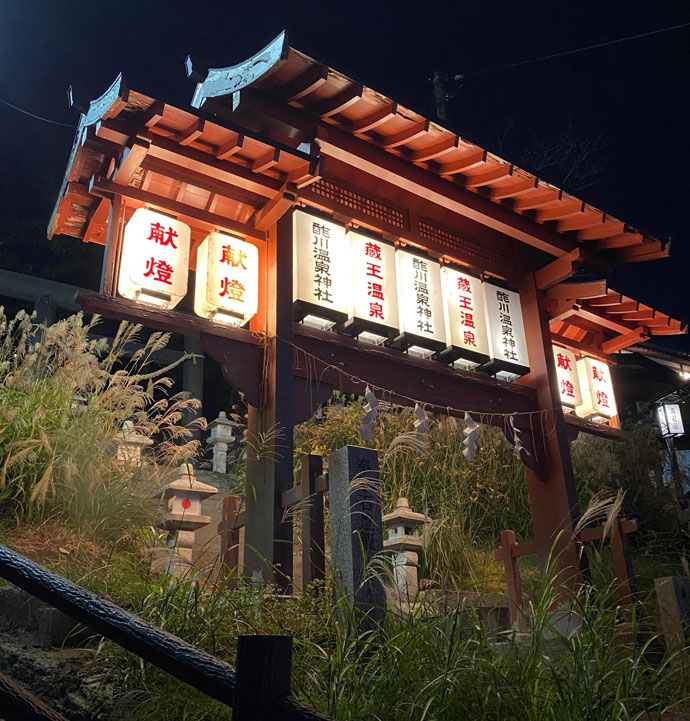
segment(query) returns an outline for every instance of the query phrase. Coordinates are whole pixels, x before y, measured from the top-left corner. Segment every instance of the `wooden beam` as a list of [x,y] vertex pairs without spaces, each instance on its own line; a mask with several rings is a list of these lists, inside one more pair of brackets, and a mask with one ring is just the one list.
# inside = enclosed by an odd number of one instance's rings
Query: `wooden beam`
[[610,237],[606,237],[598,240],[596,247],[597,251],[611,250],[628,247],[641,244],[644,240],[644,236],[640,233],[634,232],[624,232],[624,233]]
[[606,280],[593,281],[577,283],[561,283],[548,289],[546,294],[548,298],[567,300],[565,299],[580,300],[591,298],[598,298],[606,295]]
[[368,115],[358,120],[351,121],[348,127],[349,131],[354,134],[363,134],[381,125],[397,115],[397,103],[393,102],[384,104]]
[[[635,326],[623,321],[617,320],[615,316],[600,312],[592,307],[578,306],[576,318],[591,322],[601,327],[607,328],[617,333],[622,334],[635,330]],[[579,324],[574,320],[570,320],[573,324]]]
[[630,313],[626,313],[621,316],[623,321],[647,321],[653,319],[657,312],[650,308],[648,309],[638,310]]
[[670,250],[670,241],[646,238],[644,243],[630,247],[622,248],[617,254],[617,260],[622,263],[629,262],[640,262],[668,257]]
[[618,314],[624,314],[634,312],[638,310],[639,306],[639,302],[632,300],[628,299],[620,302],[620,303],[614,306],[610,306],[605,308],[605,312],[611,314],[617,315]]
[[83,238],[84,242],[95,242],[101,244],[105,244],[105,236],[107,232],[107,223],[110,207],[110,200],[102,197],[96,208],[91,214],[86,227]]
[[457,148],[460,140],[459,136],[455,135],[450,135],[426,147],[415,150],[404,150],[403,157],[413,162],[425,162],[437,158],[451,150]]
[[487,168],[479,173],[467,176],[457,180],[458,184],[466,188],[476,188],[490,184],[495,181],[503,179],[512,175],[513,171],[513,166],[509,164],[500,164],[488,165],[487,163]]
[[428,132],[430,124],[429,120],[422,120],[413,123],[406,128],[395,133],[389,136],[381,136],[379,144],[383,148],[387,150],[393,149],[408,142],[410,142],[424,135]]
[[442,176],[450,176],[459,173],[486,162],[488,156],[488,152],[478,147],[476,150],[472,150],[460,157],[442,164],[434,165],[432,169]]
[[653,335],[673,335],[684,334],[688,332],[687,324],[682,323],[678,326],[672,326],[661,328],[651,328],[650,331]]
[[537,189],[529,193],[522,197],[512,200],[511,205],[512,209],[518,212],[537,209],[554,202],[559,199],[560,193],[557,189],[545,188],[540,188],[537,185]]
[[625,225],[621,221],[607,220],[597,225],[579,230],[576,235],[578,241],[584,241],[599,240],[613,236],[618,236],[624,231]]
[[609,364],[613,363],[614,359],[599,347],[595,345],[578,341],[561,334],[551,332],[551,339],[554,344],[561,345],[586,354],[592,356]]
[[323,119],[329,118],[345,110],[362,98],[363,92],[363,86],[358,83],[353,83],[333,96],[322,100],[315,104],[307,107],[308,112],[319,116]]
[[649,328],[655,328],[669,326],[673,325],[675,323],[679,325],[680,321],[675,321],[671,318],[662,314],[658,314],[653,318],[644,322],[644,325]]
[[316,181],[321,177],[322,169],[322,158],[317,161],[312,161],[301,167],[296,168],[288,172],[286,176],[286,182],[293,184],[298,188],[302,188]]
[[576,215],[568,217],[558,222],[556,227],[558,232],[568,232],[581,230],[585,228],[589,228],[593,226],[600,226],[604,224],[605,215],[602,213],[595,213],[588,209],[586,209]]
[[150,143],[135,137],[124,151],[118,167],[115,172],[112,179],[115,183],[128,186],[150,149]]
[[305,71],[284,85],[277,87],[277,94],[282,100],[290,102],[299,100],[307,96],[326,82],[329,70],[326,66],[317,63],[311,66]]
[[267,198],[271,198],[282,185],[279,180],[253,173],[250,169],[232,162],[224,160],[218,160],[212,156],[200,150],[188,147],[181,147],[175,142],[166,138],[154,138],[148,156],[182,165],[203,175],[207,175],[250,191]]
[[147,128],[154,127],[163,117],[165,110],[165,103],[161,101],[154,101],[147,111],[145,111],[142,118],[142,124]]
[[186,146],[197,140],[202,134],[205,128],[205,121],[199,117],[183,131],[177,137],[177,142],[182,146]]
[[286,185],[283,188],[259,210],[258,210],[254,219],[254,226],[257,230],[264,231],[268,231],[278,220],[281,217],[293,206],[296,200],[296,196],[286,190]]
[[245,136],[240,134],[238,134],[230,140],[218,146],[215,152],[215,158],[219,160],[224,160],[239,152],[243,147]]
[[546,290],[560,283],[567,278],[571,277],[576,271],[576,265],[584,260],[584,250],[580,247],[575,249],[557,259],[539,270],[535,274],[535,279],[538,290]]
[[539,222],[545,222],[559,219],[581,212],[584,208],[584,202],[577,200],[560,200],[557,205],[537,211],[534,218]]
[[250,168],[253,173],[260,173],[273,167],[280,161],[280,150],[276,148],[277,149],[272,149],[250,162]]
[[602,343],[602,350],[606,353],[614,353],[637,343],[647,339],[649,335],[642,326],[633,331],[622,335]]
[[194,219],[211,231],[217,227],[257,240],[265,241],[266,234],[247,224],[238,222],[217,214],[162,196],[130,186],[121,186],[102,178],[95,176],[91,180],[89,187],[91,193],[107,197],[110,195],[127,197],[144,204],[150,205],[178,216],[185,216]]
[[588,305],[591,306],[604,307],[613,306],[617,305],[622,302],[623,294],[612,292],[614,293],[609,292],[608,294],[599,298],[588,299]]
[[536,188],[539,180],[535,178],[521,178],[514,182],[497,187],[492,187],[489,191],[488,196],[491,200],[496,201],[512,197],[530,190]]
[[235,185],[188,168],[183,165],[147,156],[142,165],[146,170],[174,180],[182,182],[219,195],[258,208],[266,201],[265,196],[245,190]]

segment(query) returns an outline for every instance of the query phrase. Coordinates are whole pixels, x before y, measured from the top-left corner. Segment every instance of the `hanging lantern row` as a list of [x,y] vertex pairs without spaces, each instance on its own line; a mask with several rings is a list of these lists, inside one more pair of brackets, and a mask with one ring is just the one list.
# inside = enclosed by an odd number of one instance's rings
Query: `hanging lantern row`
[[[189,226],[173,217],[144,207],[135,211],[125,228],[123,239],[118,286],[118,291],[123,297],[165,309],[173,309],[187,294],[191,230]],[[257,313],[258,305],[258,251],[255,246],[237,237],[221,232],[211,232],[196,249],[196,280],[194,292],[194,312],[199,316],[229,325],[241,326]]]

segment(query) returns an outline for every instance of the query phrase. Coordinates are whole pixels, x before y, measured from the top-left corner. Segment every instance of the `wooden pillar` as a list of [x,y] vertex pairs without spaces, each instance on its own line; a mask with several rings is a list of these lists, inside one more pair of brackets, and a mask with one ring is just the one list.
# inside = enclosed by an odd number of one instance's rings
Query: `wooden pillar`
[[[237,574],[239,562],[240,529],[237,522],[240,512],[241,498],[237,495],[228,495],[223,498],[222,505],[222,518],[219,530],[221,543],[221,580],[227,581],[226,588],[233,589],[237,586]],[[229,577],[234,570],[233,576]]]
[[515,625],[520,621],[523,611],[523,602],[522,581],[519,566],[519,561],[515,551],[517,545],[515,533],[511,530],[505,530],[501,532],[501,549],[494,554],[495,559],[503,561],[506,580],[506,594],[510,603],[509,611],[511,624]]
[[275,581],[284,593],[291,592],[292,566],[292,520],[283,518],[282,493],[293,486],[293,366],[292,215],[291,210],[269,231],[266,245],[260,249],[260,268],[259,311],[250,325],[252,330],[266,333],[261,404],[260,408],[249,406],[248,429],[245,547],[244,573],[253,579],[260,575],[265,582]]
[[325,567],[324,500],[324,493],[317,488],[317,479],[323,472],[323,465],[322,456],[310,455],[303,456],[301,482],[303,491],[308,497],[302,508],[302,528],[303,550],[302,558],[303,576],[303,592],[314,580],[325,580]]
[[623,527],[621,519],[617,518],[612,529],[611,540],[611,550],[615,574],[618,580],[620,598],[622,603],[633,603],[636,587],[634,569],[628,538]]
[[100,290],[101,294],[116,296],[122,240],[124,230],[125,202],[121,195],[114,194],[111,201],[101,277]]
[[545,571],[550,554],[559,573],[557,581],[573,586],[579,581],[580,561],[574,531],[579,516],[579,512],[566,425],[561,406],[544,293],[538,289],[534,274],[529,273],[524,278],[520,291],[530,368],[526,383],[536,390],[539,408],[552,411],[546,423],[537,418],[534,423],[535,429],[545,429],[545,435],[536,438],[535,449],[538,463],[536,471],[526,468],[526,474],[538,563],[541,573]]

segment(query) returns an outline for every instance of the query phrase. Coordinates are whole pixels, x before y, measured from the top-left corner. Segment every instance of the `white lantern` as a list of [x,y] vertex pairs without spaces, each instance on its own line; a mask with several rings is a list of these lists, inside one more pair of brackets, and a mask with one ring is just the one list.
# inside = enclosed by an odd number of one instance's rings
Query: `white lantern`
[[446,349],[438,355],[441,360],[452,361],[458,366],[470,368],[489,360],[489,344],[486,325],[484,291],[483,285],[480,279],[450,266],[443,266],[442,271],[445,304],[444,305],[446,328]]
[[173,309],[187,293],[190,234],[189,226],[165,214],[139,207],[125,226],[119,272],[118,291],[123,297],[165,309]]
[[576,415],[586,418],[591,418],[595,420],[611,418],[617,415],[617,409],[609,366],[605,362],[589,357],[577,361],[578,372],[582,397],[582,404],[576,407]]
[[429,258],[400,248],[396,252],[398,283],[398,304],[400,315],[400,334],[394,341],[395,345],[415,355],[430,356],[446,347],[446,338],[440,263]]
[[325,329],[346,321],[349,315],[351,290],[350,255],[350,245],[344,226],[318,215],[298,210],[293,213],[293,289],[295,319]]
[[198,247],[196,257],[196,281],[194,299],[194,310],[197,315],[234,326],[243,325],[256,314],[258,307],[258,250],[254,245],[234,236],[219,232],[211,232]]
[[376,238],[370,237],[358,232],[350,231],[348,235],[350,243],[350,261],[352,276],[350,317],[344,326],[343,331],[370,342],[383,343],[398,329],[399,321],[395,251],[395,247]]
[[657,407],[657,412],[660,429],[663,437],[675,437],[684,435],[684,427],[680,407],[678,404],[665,404]]
[[571,408],[575,407],[581,404],[582,400],[582,396],[577,366],[577,360],[573,351],[559,346],[553,346],[554,359],[559,389],[559,393],[562,404]]
[[489,338],[491,360],[489,364],[490,370],[508,371],[520,375],[529,371],[529,364],[525,333],[519,293],[487,283],[484,283],[486,316]]

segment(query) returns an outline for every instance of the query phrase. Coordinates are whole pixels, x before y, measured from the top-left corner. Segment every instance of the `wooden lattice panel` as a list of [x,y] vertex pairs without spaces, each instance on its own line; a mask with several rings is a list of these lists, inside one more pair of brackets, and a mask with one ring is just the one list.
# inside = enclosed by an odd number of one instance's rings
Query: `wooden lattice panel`
[[324,179],[320,180],[310,185],[310,190],[315,194],[377,221],[405,230],[409,228],[407,213],[404,209],[397,208],[347,188],[343,187]]
[[466,235],[459,235],[448,229],[440,226],[425,219],[419,219],[419,237],[438,250],[442,250],[450,256],[470,264],[476,268],[506,277],[510,277],[515,272],[514,261],[514,249],[509,242],[504,244],[499,242],[491,243],[481,242]]

